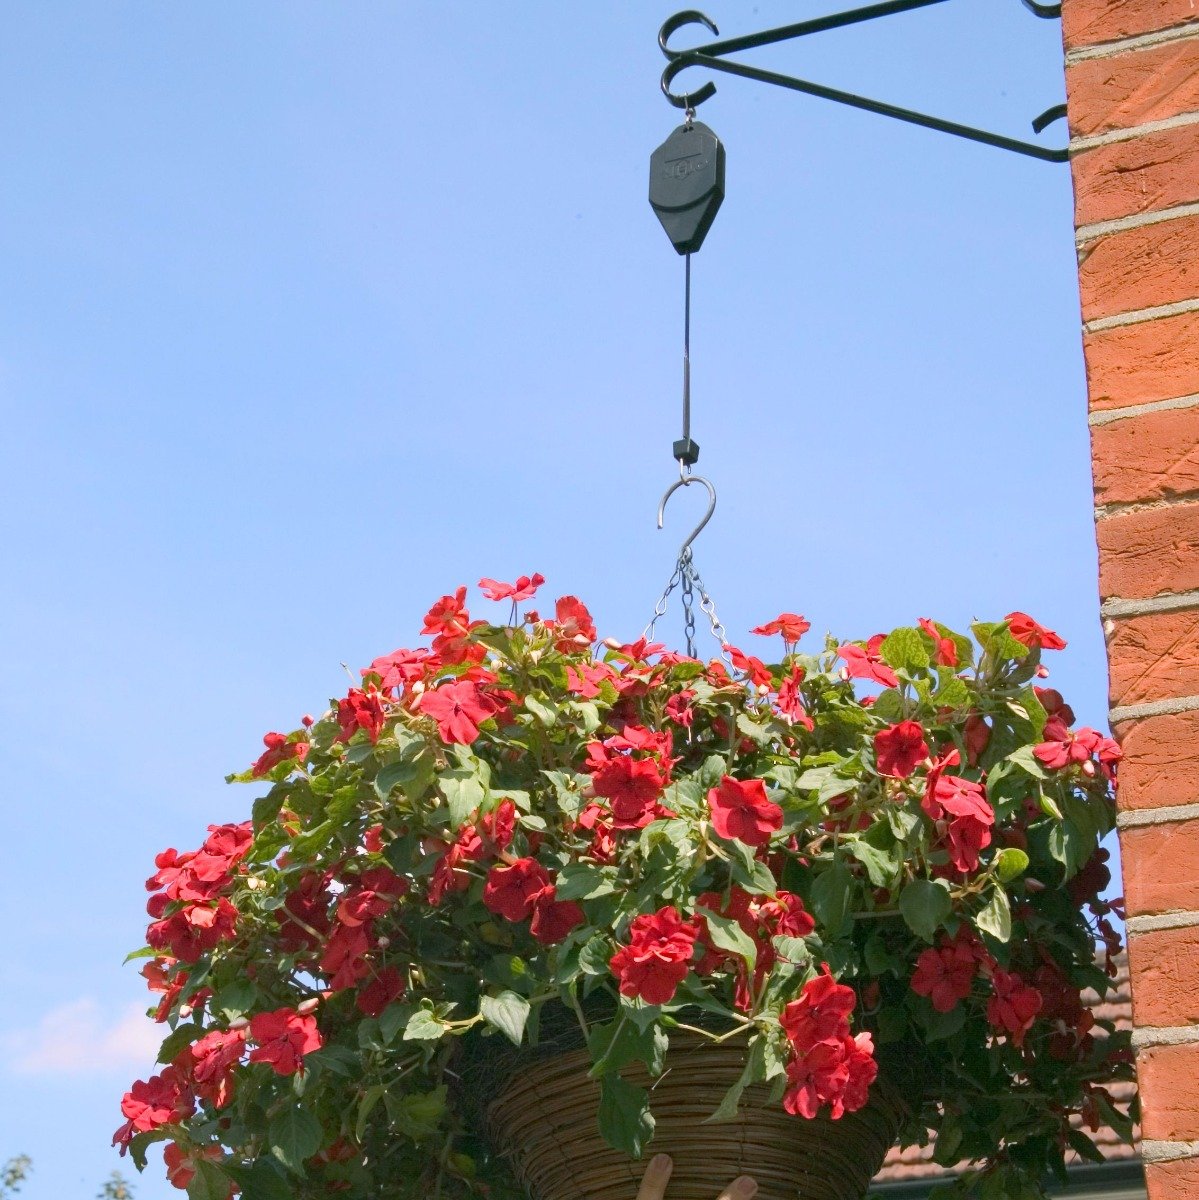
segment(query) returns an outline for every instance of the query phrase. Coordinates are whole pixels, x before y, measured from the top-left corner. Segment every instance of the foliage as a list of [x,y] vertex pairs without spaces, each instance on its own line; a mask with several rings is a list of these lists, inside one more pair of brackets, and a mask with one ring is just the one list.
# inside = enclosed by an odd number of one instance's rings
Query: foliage
[[16,1194],[27,1180],[32,1168],[32,1160],[26,1155],[19,1155],[8,1159],[0,1169],[0,1200],[7,1200]]
[[747,1070],[716,1116],[734,1111],[743,1083],[763,1079],[797,1120],[860,1108],[880,1067],[905,1060],[916,1111],[903,1137],[922,1142],[936,1129],[938,1162],[979,1161],[981,1195],[1035,1195],[1068,1153],[1094,1154],[1078,1120],[1130,1130],[1103,1085],[1132,1076],[1126,1036],[1093,1019],[1079,993],[1110,983],[1095,956],[1098,935],[1109,958],[1119,944],[1099,895],[1109,880],[1098,841],[1113,827],[1114,742],[1081,729],[1057,692],[1039,687],[1042,651],[1065,643],[1023,614],[973,626],[973,640],[931,622],[801,654],[807,621],[788,613],[753,632],[783,637],[783,660],[773,666],[733,646],[707,665],[642,641],[598,644],[588,610],[573,596],[557,600],[553,619],[516,611],[543,580],[481,581],[489,598],[512,601],[507,624],[470,620],[463,588],[437,602],[424,621],[433,646],[377,658],[346,696],[290,734],[270,733],[258,762],[231,780],[270,782],[245,825],[212,826],[200,851],[158,856],[144,971],[167,1029],[158,1072],[126,1093],[117,1141],[143,1167],[148,1143],[164,1139],[169,1177],[196,1200],[247,1197],[511,1195],[476,1135],[457,1087],[465,1045],[536,1042],[542,1017],[570,1009],[583,1027],[602,1091],[601,1130],[615,1146],[639,1154],[652,1136],[652,1100],[618,1072],[635,1060],[660,1073],[673,1029],[744,1044]]

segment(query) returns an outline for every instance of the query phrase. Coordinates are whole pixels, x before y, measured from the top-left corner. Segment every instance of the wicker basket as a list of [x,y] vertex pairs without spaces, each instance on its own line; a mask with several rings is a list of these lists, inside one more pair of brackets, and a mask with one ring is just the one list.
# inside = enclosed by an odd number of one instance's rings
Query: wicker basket
[[[868,1106],[839,1120],[798,1118],[767,1102],[767,1087],[747,1088],[737,1121],[704,1125],[744,1066],[744,1050],[679,1032],[672,1034],[666,1072],[654,1082],[639,1068],[624,1072],[629,1081],[652,1088],[651,1103],[657,1124],[651,1151],[670,1153],[676,1163],[669,1189],[670,1200],[714,1200],[738,1174],[750,1174],[759,1182],[759,1200],[861,1200],[893,1143],[906,1110],[902,1094],[881,1075],[874,1086]],[[597,1129],[599,1086],[586,1076],[591,1063],[585,1051],[572,1050],[555,1056],[523,1061],[484,1113],[489,1138],[536,1200],[634,1200],[645,1163],[635,1163],[606,1145]]]

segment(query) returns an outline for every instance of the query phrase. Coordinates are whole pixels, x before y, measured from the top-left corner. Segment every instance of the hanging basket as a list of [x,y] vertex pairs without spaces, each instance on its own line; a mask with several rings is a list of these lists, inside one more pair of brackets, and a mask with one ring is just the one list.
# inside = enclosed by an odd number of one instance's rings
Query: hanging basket
[[[836,1121],[823,1117],[811,1120],[791,1115],[767,1100],[769,1088],[759,1085],[745,1089],[738,1118],[728,1123],[705,1124],[727,1089],[737,1081],[744,1065],[744,1050],[679,1031],[672,1034],[664,1075],[653,1081],[640,1067],[622,1072],[629,1081],[650,1089],[656,1129],[649,1153],[669,1153],[676,1163],[669,1187],[670,1200],[711,1200],[738,1175],[751,1174],[759,1184],[759,1200],[861,1200],[894,1141],[907,1108],[901,1092],[882,1075],[875,1083],[867,1106]],[[575,1050],[523,1062],[483,1113],[489,1138],[536,1200],[632,1200],[645,1166],[615,1151],[601,1138],[598,1127],[599,1084],[587,1077],[591,1063],[586,1051]]]

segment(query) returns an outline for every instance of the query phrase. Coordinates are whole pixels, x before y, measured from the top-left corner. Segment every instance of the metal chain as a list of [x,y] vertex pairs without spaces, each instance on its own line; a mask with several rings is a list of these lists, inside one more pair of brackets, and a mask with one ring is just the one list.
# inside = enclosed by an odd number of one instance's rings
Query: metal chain
[[695,639],[695,622],[693,584],[696,577],[690,547],[680,555],[679,566],[683,576],[681,596],[684,619],[685,646],[687,655],[693,659],[698,657]]
[[694,582],[700,592],[700,607],[708,618],[713,636],[720,645],[722,655],[727,661],[730,657],[726,648],[728,643],[727,633],[716,612],[715,605],[702,580],[693,564],[689,563]]
[[680,558],[671,577],[664,591],[655,605],[653,616],[642,632],[642,639],[651,640],[658,620],[666,614],[668,597],[681,581],[682,577],[682,559]]
[[680,588],[684,623],[685,647],[688,658],[699,659],[696,637],[695,592],[699,593],[699,608],[708,619],[712,635],[721,648],[721,656],[731,662],[727,649],[727,633],[716,611],[714,603],[695,565],[689,546],[679,556],[673,573],[654,609],[654,615],[642,632],[642,637],[651,641],[658,620],[666,614],[668,598],[676,588]]

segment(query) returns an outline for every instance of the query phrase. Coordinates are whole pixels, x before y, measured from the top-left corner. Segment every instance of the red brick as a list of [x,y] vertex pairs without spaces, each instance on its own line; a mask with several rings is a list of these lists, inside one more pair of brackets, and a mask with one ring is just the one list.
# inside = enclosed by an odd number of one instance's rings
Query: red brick
[[1063,0],[1063,30],[1067,49],[1143,34],[1199,20],[1199,7],[1194,0]]
[[1148,1200],[1199,1200],[1199,1158],[1186,1158],[1163,1163],[1150,1163],[1145,1166]]
[[1092,431],[1092,449],[1095,498],[1100,505],[1176,498],[1199,490],[1199,404],[1188,408],[1159,410],[1094,427]]
[[1066,75],[1070,125],[1073,136],[1087,136],[1118,129],[1125,129],[1199,110],[1199,37],[1101,58],[1086,59],[1068,66]]
[[1153,1047],[1138,1053],[1137,1070],[1143,1104],[1142,1135],[1147,1140],[1199,1140],[1199,1089],[1195,1086],[1199,1075],[1199,1044],[1186,1045]]
[[1187,695],[1199,695],[1199,611],[1191,610],[1147,615],[1117,620],[1108,642],[1111,705],[1126,705]]
[[1087,321],[1146,308],[1199,298],[1199,216],[1192,216],[1121,231],[1090,241],[1080,252],[1079,276],[1083,315]]
[[1199,393],[1199,313],[1187,313],[1083,335],[1091,409],[1102,410]]
[[1199,201],[1199,123],[1143,135],[1123,141],[1095,147],[1077,153],[1071,161],[1075,196],[1075,219],[1078,226],[1161,210]]
[[1129,949],[1134,1023],[1139,1026],[1167,1027],[1199,1024],[1199,926],[1134,934],[1129,939]]
[[1120,841],[1127,911],[1130,916],[1169,912],[1199,910],[1199,872],[1195,869],[1199,858],[1199,818],[1161,825],[1128,828],[1121,831]]
[[1122,811],[1199,803],[1199,712],[1185,712],[1178,714],[1164,714],[1119,723],[1114,730],[1125,754],[1119,768],[1118,804]]
[[1096,526],[1100,555],[1100,589],[1102,597],[1142,598],[1199,589],[1199,503],[1177,503],[1101,518]]

